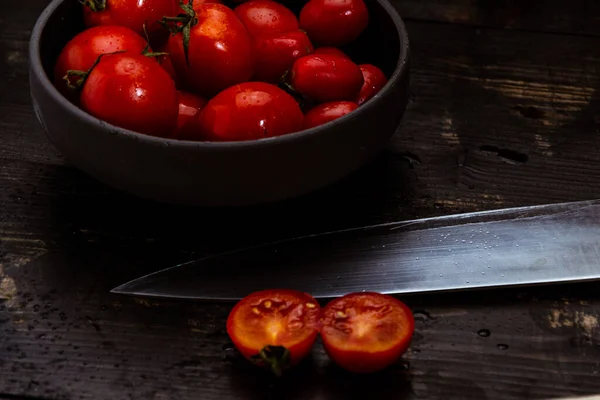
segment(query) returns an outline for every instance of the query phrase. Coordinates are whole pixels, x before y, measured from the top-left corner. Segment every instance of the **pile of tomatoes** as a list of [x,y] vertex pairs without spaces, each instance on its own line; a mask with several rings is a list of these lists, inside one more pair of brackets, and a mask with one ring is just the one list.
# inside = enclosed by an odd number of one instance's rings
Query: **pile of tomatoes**
[[55,65],[54,84],[64,96],[93,116],[117,126],[153,136],[199,141],[230,141],[251,140],[288,134],[323,124],[355,110],[375,95],[387,82],[387,78],[377,66],[370,64],[358,65],[340,49],[356,40],[369,24],[369,12],[363,0],[308,0],[297,15],[289,8],[273,0],[81,0],[86,29],[70,40],[62,50]]
[[233,343],[243,356],[259,365],[267,367],[279,376],[284,369],[294,367],[308,355],[320,334],[325,351],[336,364],[352,373],[373,373],[384,369],[396,362],[409,347],[414,331],[414,318],[410,308],[394,297],[374,292],[351,293],[332,300],[323,307],[309,294],[289,289],[273,289],[255,292],[245,297],[232,308],[227,321],[227,331]]

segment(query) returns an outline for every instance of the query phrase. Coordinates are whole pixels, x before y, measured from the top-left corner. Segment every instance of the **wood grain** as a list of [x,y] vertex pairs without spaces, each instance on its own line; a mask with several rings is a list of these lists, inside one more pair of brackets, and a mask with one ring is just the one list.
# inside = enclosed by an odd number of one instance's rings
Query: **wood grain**
[[493,1],[479,0],[393,0],[392,2],[403,18],[410,20],[433,21],[484,27],[573,34],[580,35],[598,35],[600,31],[600,4],[593,0],[580,0],[569,2],[558,0],[497,0]]
[[546,1],[542,13],[536,0],[515,9],[520,2],[489,2],[454,0],[403,1],[395,3],[408,17],[413,53],[411,101],[397,136],[384,154],[357,174],[327,189],[304,198],[275,205],[232,210],[173,207],[138,200],[101,185],[68,165],[45,138],[32,113],[28,92],[26,53],[30,28],[47,0],[0,2],[0,250],[0,397],[43,399],[304,399],[540,399],[599,394],[600,300],[595,284],[451,295],[406,297],[417,318],[417,332],[410,352],[390,371],[370,377],[349,376],[331,365],[320,346],[316,346],[312,359],[281,381],[275,381],[237,357],[223,329],[230,305],[148,301],[108,295],[109,289],[127,280],[195,257],[269,239],[400,219],[510,206],[600,198],[599,81],[600,39],[595,37],[596,4],[589,1]]

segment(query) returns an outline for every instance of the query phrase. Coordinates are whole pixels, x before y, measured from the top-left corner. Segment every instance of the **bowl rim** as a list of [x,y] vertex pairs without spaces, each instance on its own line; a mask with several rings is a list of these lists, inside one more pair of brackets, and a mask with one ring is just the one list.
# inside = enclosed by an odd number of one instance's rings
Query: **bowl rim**
[[410,43],[405,24],[394,6],[387,0],[371,0],[377,2],[391,18],[400,40],[400,51],[396,66],[386,85],[372,98],[352,113],[347,114],[339,118],[316,127],[310,128],[279,136],[241,141],[227,141],[223,142],[211,141],[195,141],[153,136],[120,127],[95,117],[72,103],[57,90],[44,70],[40,50],[40,42],[42,34],[50,18],[64,1],[75,1],[73,0],[53,0],[39,16],[32,30],[29,46],[29,55],[30,73],[34,74],[53,100],[76,117],[90,124],[100,125],[111,131],[111,134],[157,146],[176,148],[191,148],[196,147],[220,149],[242,148],[273,145],[283,142],[294,141],[304,138],[318,135],[324,131],[368,111],[368,110],[378,106],[377,100],[405,77],[409,66],[410,52]]

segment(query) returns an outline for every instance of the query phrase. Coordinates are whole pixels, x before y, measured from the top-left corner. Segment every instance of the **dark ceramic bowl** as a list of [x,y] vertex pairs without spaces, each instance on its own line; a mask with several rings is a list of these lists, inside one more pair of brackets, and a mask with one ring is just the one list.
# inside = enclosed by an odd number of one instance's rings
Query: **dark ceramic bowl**
[[[68,40],[81,30],[81,4],[76,0],[53,0],[39,18],[33,30],[30,46],[30,88],[36,115],[54,146],[75,166],[109,186],[145,198],[163,202],[193,205],[232,206],[272,202],[302,195],[330,184],[358,169],[384,148],[397,129],[407,104],[409,76],[409,42],[403,21],[387,0],[366,0],[370,12],[371,24],[357,41],[344,50],[358,63],[371,63],[380,67],[389,78],[389,82],[376,96],[351,114],[315,128],[278,137],[252,141],[220,143],[180,141],[153,137],[119,128],[92,117],[69,102],[54,88],[49,77],[59,53]],[[299,8],[297,0],[289,6]]]

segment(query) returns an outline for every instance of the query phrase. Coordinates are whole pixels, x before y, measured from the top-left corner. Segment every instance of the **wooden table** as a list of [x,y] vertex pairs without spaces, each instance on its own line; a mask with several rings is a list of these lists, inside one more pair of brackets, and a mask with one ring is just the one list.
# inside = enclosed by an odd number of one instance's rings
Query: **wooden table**
[[504,207],[600,198],[600,2],[589,0],[494,0],[396,0],[396,5],[407,22],[414,55],[410,103],[399,132],[384,155],[342,183],[304,198],[276,205],[239,210],[211,210],[174,207],[142,201],[107,188],[68,165],[47,140],[33,114],[28,91],[27,50],[32,24],[49,0],[0,1],[0,398],[57,399],[375,399],[539,399],[600,393],[600,297],[597,284],[405,298],[415,312],[417,332],[412,347],[401,363],[382,374],[368,377],[353,377],[330,365],[320,346],[315,349],[312,360],[277,382],[236,356],[223,327],[230,305],[150,301],[110,295],[107,291],[126,280],[187,260],[242,245],[280,237],[396,220]]

